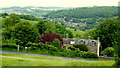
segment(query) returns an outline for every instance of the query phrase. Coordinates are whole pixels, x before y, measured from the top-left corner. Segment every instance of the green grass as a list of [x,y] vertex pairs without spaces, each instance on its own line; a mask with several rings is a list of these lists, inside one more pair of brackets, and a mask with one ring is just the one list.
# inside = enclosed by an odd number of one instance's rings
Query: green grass
[[[83,61],[71,60],[65,59],[54,57],[48,57],[33,55],[27,55],[13,54],[2,54],[2,56],[16,57],[20,57],[18,58],[14,58],[2,57],[2,66],[110,66],[114,65],[115,61],[102,61],[102,60],[94,62],[87,61]],[[33,60],[27,60],[29,59],[35,59]],[[20,58],[25,58],[23,59],[18,59]]]
[[[69,30],[73,33],[74,38],[82,38],[83,40],[85,32],[86,31],[76,31],[73,29],[66,29]],[[76,35],[80,35],[80,37],[75,37]]]

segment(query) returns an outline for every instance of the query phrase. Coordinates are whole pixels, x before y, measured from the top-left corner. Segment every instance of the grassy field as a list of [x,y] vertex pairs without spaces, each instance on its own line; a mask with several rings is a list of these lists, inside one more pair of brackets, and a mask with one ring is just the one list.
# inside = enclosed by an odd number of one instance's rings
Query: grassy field
[[110,66],[114,65],[115,61],[105,61],[99,60],[101,61],[94,61],[96,62],[92,61],[93,62],[88,61],[84,61],[72,60],[64,59],[56,57],[48,57],[33,55],[27,55],[13,54],[1,54],[2,56],[2,66]]
[[[83,40],[85,32],[86,31],[77,31],[79,30],[75,31],[74,29],[66,29],[69,30],[73,33],[73,36],[76,38],[82,38]],[[81,36],[79,37],[75,37],[77,35]]]

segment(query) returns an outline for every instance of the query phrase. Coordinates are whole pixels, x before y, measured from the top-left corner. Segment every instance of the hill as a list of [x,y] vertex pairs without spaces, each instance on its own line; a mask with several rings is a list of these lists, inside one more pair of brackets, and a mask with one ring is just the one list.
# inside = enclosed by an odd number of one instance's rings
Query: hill
[[104,6],[100,7],[87,7],[73,8],[64,10],[54,11],[56,12],[51,12],[43,16],[46,16],[44,17],[57,18],[62,18],[66,17],[71,19],[74,18],[97,18],[101,17],[106,18],[117,16],[118,16],[118,7],[112,6],[113,7],[109,6]]
[[21,7],[13,6],[15,7],[12,7],[0,8],[0,13],[6,13],[11,14],[16,13],[14,14],[18,14],[22,15],[20,14],[32,15],[37,17],[41,17],[41,15],[42,15],[49,12],[60,10],[65,9],[62,7],[32,7],[34,6]]
[[42,16],[44,16],[46,20],[50,20],[55,22],[64,24],[66,27],[75,29],[80,30],[85,30],[94,28],[94,26],[98,23],[99,23],[103,20],[107,18],[111,18],[119,16],[118,15],[118,7],[114,6],[102,6],[98,7],[87,7],[73,8],[69,9],[61,10],[50,12],[44,15]]

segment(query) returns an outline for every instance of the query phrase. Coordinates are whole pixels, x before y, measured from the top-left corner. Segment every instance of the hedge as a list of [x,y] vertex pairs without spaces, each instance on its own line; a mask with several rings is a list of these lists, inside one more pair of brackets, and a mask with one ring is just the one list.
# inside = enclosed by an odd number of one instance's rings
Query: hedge
[[82,51],[88,51],[88,48],[86,44],[73,44],[73,47],[78,48]]
[[[36,51],[41,53],[39,54],[43,54],[54,55],[59,56],[70,57],[74,57],[87,58],[97,58],[97,54],[90,52],[82,51],[78,48],[72,47],[74,46],[69,46],[68,49],[64,48],[59,49],[59,48],[52,45],[45,44],[39,43],[30,43],[30,42],[24,46],[30,46],[29,52],[30,51]],[[4,48],[5,47],[14,49],[18,49],[17,48],[18,45],[14,44],[10,44],[6,43],[8,44],[2,44]]]

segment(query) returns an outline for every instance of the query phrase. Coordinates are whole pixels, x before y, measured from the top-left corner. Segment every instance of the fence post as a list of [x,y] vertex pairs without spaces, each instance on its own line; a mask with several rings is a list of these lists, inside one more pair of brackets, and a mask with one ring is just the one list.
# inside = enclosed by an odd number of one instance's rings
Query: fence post
[[17,49],[18,49],[19,52],[19,44]]
[[98,36],[98,41],[97,52],[98,57],[99,57],[99,53],[100,41],[99,42],[100,38]]

